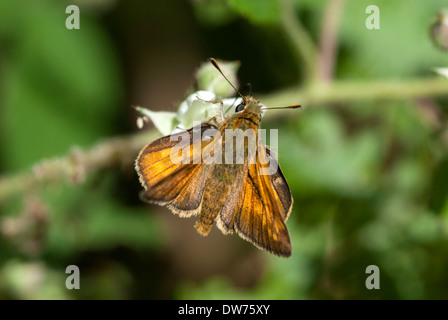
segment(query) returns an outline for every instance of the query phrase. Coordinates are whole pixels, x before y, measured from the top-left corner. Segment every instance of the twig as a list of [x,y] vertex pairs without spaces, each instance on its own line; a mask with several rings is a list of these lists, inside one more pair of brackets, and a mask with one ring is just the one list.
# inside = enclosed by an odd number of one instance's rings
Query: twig
[[136,157],[139,150],[157,136],[156,130],[149,132],[139,133],[132,136],[117,138],[111,138],[100,143],[87,150],[82,150],[78,148],[73,148],[68,155],[62,157],[43,160],[39,164],[34,165],[32,169],[17,173],[0,177],[0,204],[13,197],[18,195],[27,193],[33,189],[47,185],[60,183],[66,181],[74,184],[83,183],[87,174],[95,172],[105,168],[118,166],[119,164],[132,165]]
[[323,18],[323,23],[319,42],[318,63],[317,79],[320,83],[327,84],[333,80],[334,66],[336,60],[338,31],[341,16],[345,2],[345,0],[328,0],[328,1]]
[[[448,96],[448,80],[441,77],[426,78],[405,80],[392,80],[356,81],[336,81],[327,86],[316,86],[305,88],[302,90],[294,87],[277,92],[273,94],[265,95],[258,95],[257,98],[261,100],[264,105],[287,105],[299,103],[304,107],[324,105],[329,105],[334,102],[342,102],[346,103],[360,101],[378,101],[378,108],[381,108],[381,101],[388,100],[396,100],[411,99],[427,97]],[[271,112],[270,115],[280,117],[285,115],[285,112]]]
[[280,3],[281,4],[282,26],[298,57],[302,59],[305,67],[305,71],[303,75],[304,76],[305,84],[311,84],[317,79],[317,49],[307,30],[303,27],[299,19],[298,19],[294,5],[291,0],[281,0]]

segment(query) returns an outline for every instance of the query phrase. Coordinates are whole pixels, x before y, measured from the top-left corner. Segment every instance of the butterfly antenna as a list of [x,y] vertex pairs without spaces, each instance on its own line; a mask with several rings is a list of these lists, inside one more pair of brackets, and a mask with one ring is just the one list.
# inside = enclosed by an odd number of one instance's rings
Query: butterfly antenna
[[246,100],[245,96],[243,96],[240,92],[230,81],[224,74],[219,66],[217,62],[214,58],[209,58],[209,60],[213,65],[221,74],[225,79],[231,86],[243,99],[244,100]]
[[283,107],[262,107],[261,110],[265,110],[278,109],[294,109],[301,108],[301,105],[299,104],[293,104],[295,105],[291,105]]

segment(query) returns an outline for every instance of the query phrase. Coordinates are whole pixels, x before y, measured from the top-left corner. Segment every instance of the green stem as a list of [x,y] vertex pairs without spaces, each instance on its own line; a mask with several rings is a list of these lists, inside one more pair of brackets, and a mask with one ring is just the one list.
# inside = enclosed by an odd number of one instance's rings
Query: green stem
[[282,26],[297,55],[302,61],[305,68],[303,74],[306,84],[312,84],[317,78],[317,50],[315,45],[308,32],[303,26],[297,16],[293,2],[290,0],[280,0],[282,20]]
[[[281,106],[300,103],[305,107],[313,105],[328,105],[337,102],[349,103],[359,101],[401,100],[427,97],[448,96],[448,80],[441,77],[432,77],[430,78],[403,80],[352,81],[344,80],[336,81],[328,85],[315,85],[301,89],[297,88],[290,88],[267,95],[258,95],[257,97],[265,106]],[[272,113],[272,115],[277,114],[279,115],[283,113]]]

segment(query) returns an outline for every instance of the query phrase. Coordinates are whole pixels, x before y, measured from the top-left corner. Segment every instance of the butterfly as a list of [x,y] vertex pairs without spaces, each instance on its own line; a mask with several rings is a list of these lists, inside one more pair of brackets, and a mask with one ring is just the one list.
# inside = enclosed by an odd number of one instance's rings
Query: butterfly
[[[261,105],[259,101],[250,95],[243,96],[223,73],[215,59],[210,57],[210,61],[221,74],[242,98],[242,102],[237,105],[233,115],[224,115],[221,100],[207,101],[214,103],[221,103],[221,112],[214,117],[185,131],[159,138],[145,146],[140,152],[134,164],[144,190],[140,193],[143,201],[168,207],[173,213],[183,217],[199,216],[194,228],[202,235],[208,235],[214,223],[226,235],[234,232],[257,247],[278,256],[287,257],[291,256],[291,241],[285,224],[292,210],[293,200],[288,184],[271,149],[264,145],[258,134],[263,110],[280,108],[268,108]],[[256,148],[246,139],[239,140],[228,134],[229,131],[239,132],[246,136],[250,132],[255,134]],[[299,108],[299,104],[281,108]],[[271,173],[269,168],[277,169]]]

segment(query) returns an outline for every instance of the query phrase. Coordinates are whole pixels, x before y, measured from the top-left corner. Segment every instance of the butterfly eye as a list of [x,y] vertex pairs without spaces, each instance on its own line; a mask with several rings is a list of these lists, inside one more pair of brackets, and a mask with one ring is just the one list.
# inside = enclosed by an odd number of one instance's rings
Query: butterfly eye
[[237,105],[235,109],[235,112],[240,112],[240,111],[244,110],[245,106],[242,102],[241,104]]

